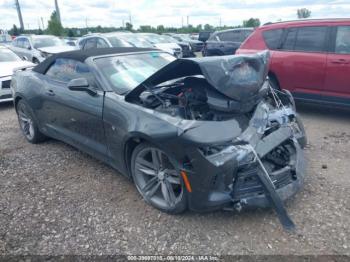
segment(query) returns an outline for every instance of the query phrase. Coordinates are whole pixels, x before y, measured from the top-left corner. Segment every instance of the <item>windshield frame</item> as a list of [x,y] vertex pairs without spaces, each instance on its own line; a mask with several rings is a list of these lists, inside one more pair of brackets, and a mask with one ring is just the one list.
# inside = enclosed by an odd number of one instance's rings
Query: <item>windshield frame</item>
[[[124,96],[126,95],[149,78],[150,77],[167,65],[177,59],[176,58],[166,52],[159,50],[155,50],[153,51],[132,52],[128,53],[113,54],[94,57],[91,58],[94,67],[97,71],[100,76],[103,80],[108,86],[109,91],[112,91],[120,95]],[[124,57],[134,55],[138,55],[149,54],[152,53],[156,53],[168,55],[170,57],[174,58],[174,60],[173,60],[161,67],[155,72],[147,77],[144,81],[141,82],[136,86],[127,90],[123,91],[119,90],[115,87],[113,85],[107,78],[105,74],[104,74],[96,61],[96,60],[109,58],[118,57]]]

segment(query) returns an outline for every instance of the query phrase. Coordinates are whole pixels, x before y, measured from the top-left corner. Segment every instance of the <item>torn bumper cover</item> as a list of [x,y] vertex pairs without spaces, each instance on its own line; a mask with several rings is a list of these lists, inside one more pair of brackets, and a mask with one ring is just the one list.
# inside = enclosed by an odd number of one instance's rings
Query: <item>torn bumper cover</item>
[[[213,210],[220,208],[232,210],[240,210],[244,208],[257,208],[274,207],[281,220],[280,214],[285,212],[284,217],[288,217],[281,202],[291,197],[299,190],[303,183],[305,171],[305,161],[303,148],[306,142],[305,132],[292,106],[272,109],[267,102],[261,101],[257,107],[246,129],[229,144],[220,147],[212,154],[203,149],[195,150],[189,153],[191,157],[191,168],[193,172],[199,175],[191,177],[192,188],[198,191],[190,195],[190,208],[197,210],[209,209]],[[202,174],[212,174],[208,177],[200,176]],[[287,222],[282,224],[294,224]]]

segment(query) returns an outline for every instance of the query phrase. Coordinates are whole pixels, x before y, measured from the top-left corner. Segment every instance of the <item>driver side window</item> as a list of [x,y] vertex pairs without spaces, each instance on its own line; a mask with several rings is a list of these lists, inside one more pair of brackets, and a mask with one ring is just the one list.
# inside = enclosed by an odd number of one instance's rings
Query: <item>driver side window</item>
[[71,59],[58,58],[55,61],[47,71],[46,74],[48,76],[54,80],[61,82],[68,83],[70,80],[78,78],[86,78],[88,81],[90,85],[94,86],[94,79],[87,65],[81,62]]

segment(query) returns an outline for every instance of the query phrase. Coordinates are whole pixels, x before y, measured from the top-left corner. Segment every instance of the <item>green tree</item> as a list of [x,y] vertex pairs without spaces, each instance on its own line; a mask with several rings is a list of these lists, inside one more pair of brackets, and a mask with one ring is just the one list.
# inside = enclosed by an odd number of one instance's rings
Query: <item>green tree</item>
[[212,28],[214,27],[208,24],[205,24],[204,27],[204,31],[213,31],[214,28]]
[[127,22],[126,23],[126,30],[131,31],[133,30],[133,25],[131,23]]
[[247,20],[244,20],[243,23],[243,27],[259,27],[261,23],[260,22],[259,18],[251,18]]
[[75,35],[73,30],[72,29],[68,29],[67,34],[68,37],[74,37]]
[[157,32],[160,33],[164,33],[165,31],[165,29],[163,25],[158,25],[157,28]]
[[300,8],[302,9],[298,9],[297,12],[297,16],[299,19],[303,19],[308,18],[311,16],[311,11],[306,8]]
[[50,20],[48,22],[48,27],[47,29],[48,33],[54,35],[59,36],[63,35],[64,30],[61,23],[60,22],[57,16],[57,15],[56,11],[53,11],[51,15]]

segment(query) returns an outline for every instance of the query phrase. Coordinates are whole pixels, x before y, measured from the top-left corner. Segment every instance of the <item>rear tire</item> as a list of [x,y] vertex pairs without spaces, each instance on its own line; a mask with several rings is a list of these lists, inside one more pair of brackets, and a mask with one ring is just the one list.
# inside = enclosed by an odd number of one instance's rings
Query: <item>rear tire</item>
[[47,137],[39,131],[38,125],[33,115],[32,111],[30,107],[24,100],[19,100],[16,106],[16,109],[20,128],[27,141],[34,144],[39,143],[47,139]]
[[133,180],[137,189],[147,203],[164,212],[171,214],[176,214],[184,212],[187,208],[187,192],[181,177],[176,160],[160,149],[149,143],[141,143],[133,151],[131,162],[131,171]]

